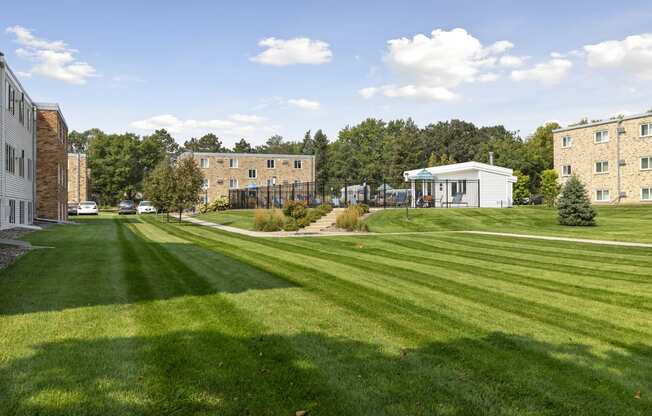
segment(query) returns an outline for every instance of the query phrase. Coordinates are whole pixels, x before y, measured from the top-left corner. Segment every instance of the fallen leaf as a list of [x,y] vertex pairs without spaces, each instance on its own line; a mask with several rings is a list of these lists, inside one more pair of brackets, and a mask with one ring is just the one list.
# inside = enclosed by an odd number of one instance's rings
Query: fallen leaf
[[304,410],[300,410],[295,412],[295,416],[305,416],[309,413],[308,412]]
[[636,391],[634,397],[635,399],[639,399],[640,401],[641,397],[641,391],[640,389]]

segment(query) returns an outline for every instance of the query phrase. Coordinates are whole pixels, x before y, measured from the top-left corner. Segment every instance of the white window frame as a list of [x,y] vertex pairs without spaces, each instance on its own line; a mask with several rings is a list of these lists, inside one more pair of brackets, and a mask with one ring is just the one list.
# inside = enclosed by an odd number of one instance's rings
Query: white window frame
[[[606,202],[610,201],[610,193],[609,189],[596,189],[594,195],[594,200],[597,202]],[[603,198],[599,199],[598,197],[599,192]],[[606,192],[606,198],[604,197]]]
[[[643,201],[652,201],[652,187],[642,187],[641,190],[640,200]],[[646,191],[646,189],[648,193],[648,197],[646,198],[644,198],[644,191]]]
[[[568,177],[572,175],[572,166],[570,165],[562,165],[562,177]],[[568,168],[568,173],[566,172],[566,168]]]
[[[294,169],[301,169],[303,168],[303,164],[301,159],[295,159],[293,165]],[[298,164],[298,168],[297,166]]]
[[[568,148],[572,147],[572,141],[573,141],[571,136],[563,136],[562,138],[562,142],[561,147],[564,148]],[[568,141],[567,145],[566,142],[566,141]]]
[[239,168],[239,162],[237,158],[230,158],[229,161],[229,168]]
[[200,168],[204,169],[208,169],[210,165],[209,159],[207,158],[200,158]]
[[206,190],[207,188],[208,190],[209,186],[210,183],[208,178],[204,178],[202,184],[202,189]]
[[[639,164],[640,170],[645,171],[652,170],[652,156],[645,156],[640,158],[640,166]],[[643,161],[646,160],[647,160],[648,167],[646,168],[643,167]]]
[[238,179],[234,178],[229,178],[229,188],[232,189],[237,189],[238,187]]
[[[596,161],[594,164],[594,174],[608,174],[609,172],[609,162],[605,160],[601,161]],[[598,165],[599,164],[603,165],[606,164],[606,170],[598,171],[597,167]]]
[[[594,132],[594,143],[597,144],[601,144],[609,142],[610,138],[609,137],[609,131],[607,130],[601,130]],[[598,134],[600,134],[601,139],[599,142],[598,139]],[[606,136],[606,139],[603,138]]]
[[[251,179],[256,179],[257,177],[257,170],[255,169],[249,169],[248,172],[248,178]],[[252,177],[251,175],[252,171],[254,175]]]
[[[645,124],[641,124],[639,129],[640,137],[644,138],[647,137],[652,137],[652,123],[643,123]],[[646,127],[647,129],[647,134],[643,134],[643,128]]]
[[275,169],[275,159],[267,159],[266,163],[267,167],[267,169]]

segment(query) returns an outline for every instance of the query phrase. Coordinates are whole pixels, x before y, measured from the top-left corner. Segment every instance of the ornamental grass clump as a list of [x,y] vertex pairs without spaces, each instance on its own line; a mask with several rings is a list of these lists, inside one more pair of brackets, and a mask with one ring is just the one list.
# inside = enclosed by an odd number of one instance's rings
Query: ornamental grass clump
[[336,226],[341,229],[344,229],[348,231],[369,231],[366,223],[362,222],[361,217],[364,211],[355,205],[352,205],[347,208],[337,216],[336,221]]
[[275,209],[267,210],[263,209],[259,209],[254,212],[254,229],[258,231],[264,231],[269,232],[274,231],[278,231],[282,230],[284,226],[286,221],[285,217],[283,213],[280,209]]
[[596,212],[591,205],[590,200],[587,194],[584,186],[577,176],[573,175],[565,184],[558,202],[558,220],[561,225],[576,226],[591,226],[595,225]]

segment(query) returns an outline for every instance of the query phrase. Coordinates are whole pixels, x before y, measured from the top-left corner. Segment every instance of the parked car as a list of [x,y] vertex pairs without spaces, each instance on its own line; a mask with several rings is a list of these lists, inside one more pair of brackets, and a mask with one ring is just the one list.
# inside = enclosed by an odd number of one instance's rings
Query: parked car
[[93,201],[83,201],[79,203],[77,210],[77,215],[98,215],[99,211],[97,204]]
[[118,205],[118,213],[119,215],[128,214],[136,214],[137,210],[134,201],[130,200],[122,200]]
[[68,215],[77,215],[78,213],[78,204],[76,203],[68,203]]
[[137,209],[137,213],[140,214],[147,214],[151,213],[156,214],[157,212],[156,208],[151,201],[141,201],[138,206]]

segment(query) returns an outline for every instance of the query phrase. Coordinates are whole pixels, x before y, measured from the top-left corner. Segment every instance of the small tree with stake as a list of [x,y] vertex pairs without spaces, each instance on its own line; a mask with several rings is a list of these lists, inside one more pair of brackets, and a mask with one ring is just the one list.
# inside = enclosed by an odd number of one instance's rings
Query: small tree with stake
[[577,176],[573,175],[566,183],[563,188],[558,204],[559,223],[563,225],[574,226],[590,226],[595,225],[595,219],[596,213],[591,205],[584,186]]
[[178,208],[179,212],[179,222],[181,219],[183,209],[193,207],[201,201],[200,192],[202,188],[203,179],[203,175],[194,158],[189,157],[185,157],[180,159],[177,163],[174,174],[175,180],[175,189],[174,206]]

